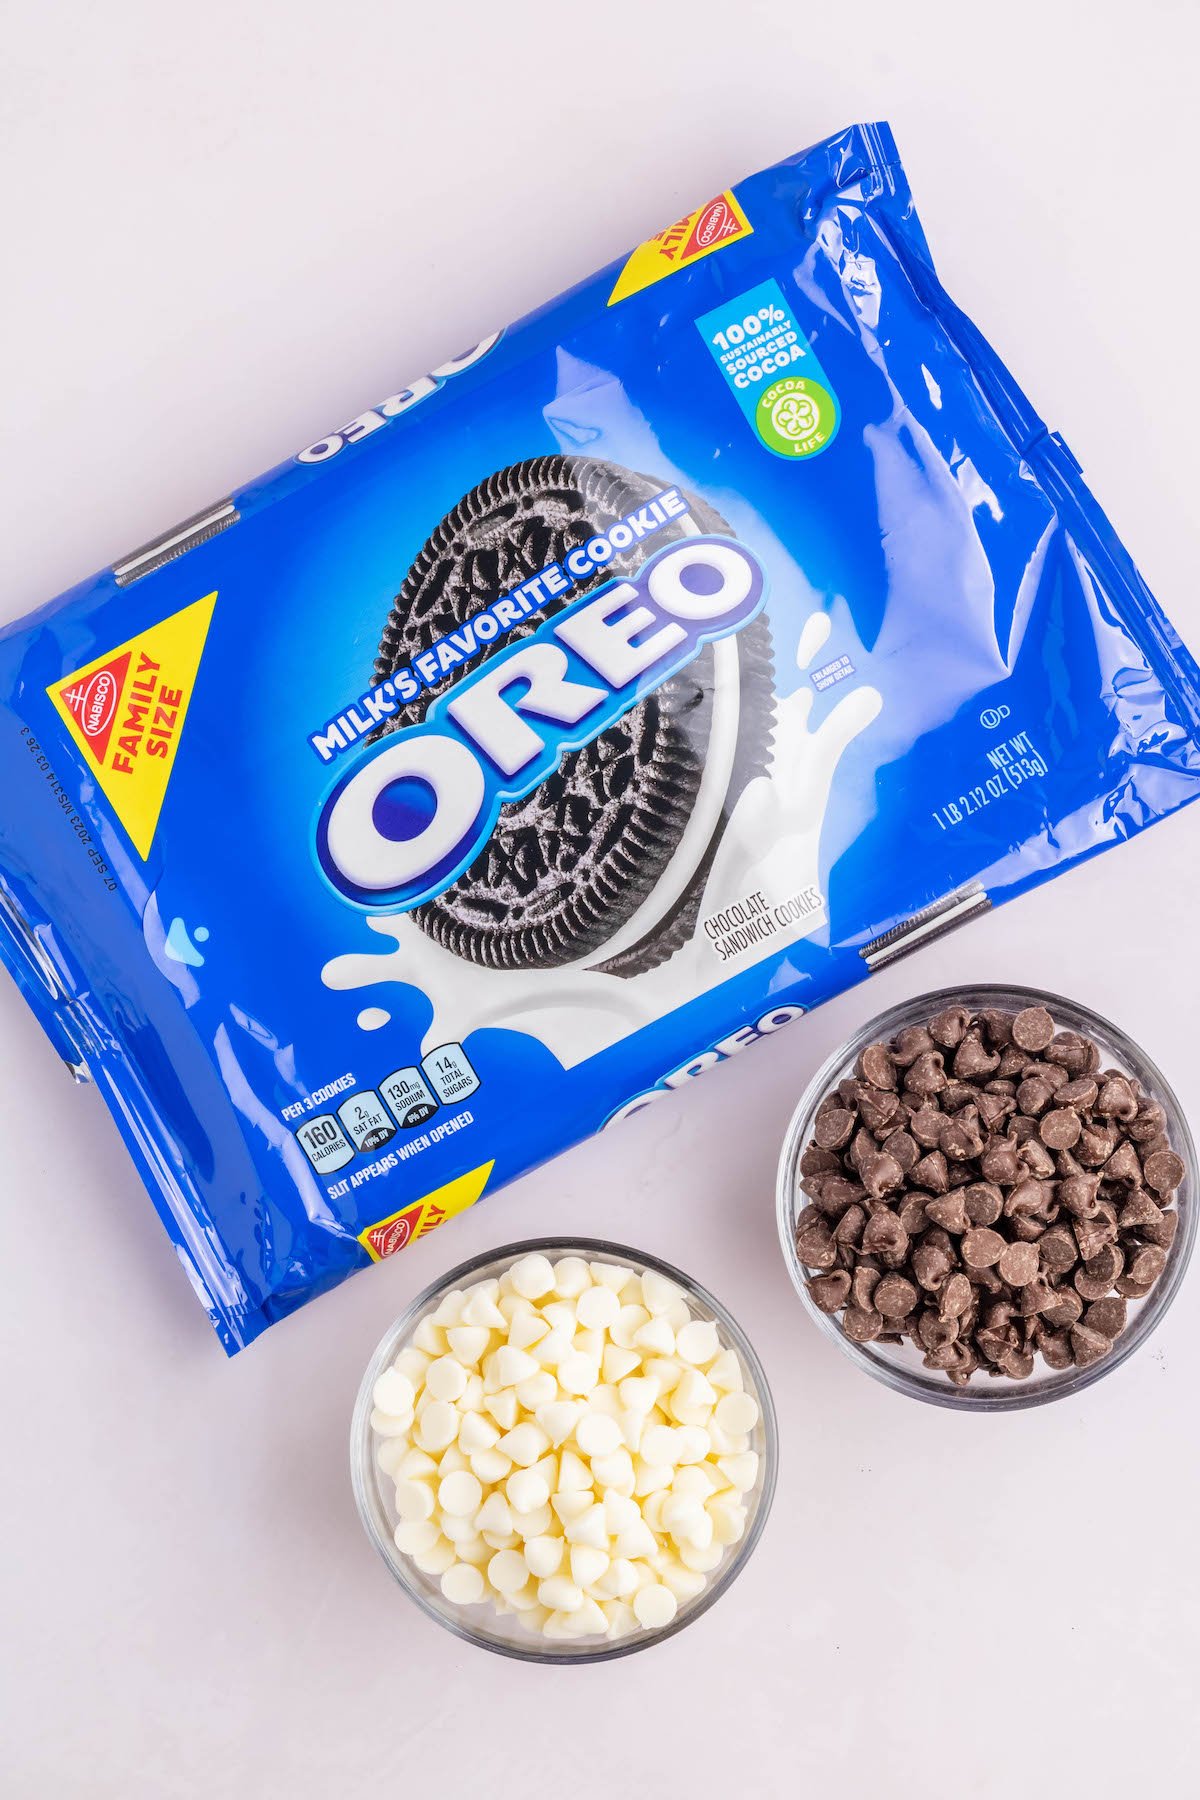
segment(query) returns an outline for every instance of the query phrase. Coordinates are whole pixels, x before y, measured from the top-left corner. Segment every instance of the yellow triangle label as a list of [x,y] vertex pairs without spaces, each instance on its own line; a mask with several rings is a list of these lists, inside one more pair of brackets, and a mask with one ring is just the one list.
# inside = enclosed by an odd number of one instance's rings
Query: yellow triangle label
[[484,1191],[494,1165],[490,1161],[447,1183],[359,1233],[359,1240],[375,1263],[400,1250],[475,1203]]
[[730,243],[752,234],[753,228],[732,191],[727,190],[637,247],[627,261],[606,304],[611,306],[663,279],[677,270],[721,249]]
[[217,596],[214,592],[149,628],[45,690],[73,740],[143,861],[149,855],[172,772]]

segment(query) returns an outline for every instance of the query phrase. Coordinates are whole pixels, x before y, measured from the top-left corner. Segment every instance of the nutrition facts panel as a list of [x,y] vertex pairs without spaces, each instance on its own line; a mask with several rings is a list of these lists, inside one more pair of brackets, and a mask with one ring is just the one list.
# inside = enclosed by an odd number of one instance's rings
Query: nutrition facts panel
[[360,1155],[379,1150],[393,1139],[416,1130],[446,1106],[456,1104],[479,1090],[480,1079],[461,1044],[453,1042],[438,1046],[415,1064],[398,1068],[381,1079],[377,1088],[357,1088],[339,1104],[335,1113],[322,1113],[306,1119],[293,1133],[313,1168],[322,1176],[336,1173]]

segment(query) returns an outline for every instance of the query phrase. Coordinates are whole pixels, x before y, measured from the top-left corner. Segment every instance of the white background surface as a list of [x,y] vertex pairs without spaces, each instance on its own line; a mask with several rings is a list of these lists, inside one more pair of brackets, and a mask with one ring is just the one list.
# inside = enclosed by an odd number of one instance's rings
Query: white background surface
[[[968,1797],[1195,1793],[1200,1586],[1196,1538],[1197,1273],[1146,1350],[1076,1402],[1007,1418],[962,1418],[895,1397],[856,1372],[801,1316],[775,1245],[771,1184],[784,1122],[817,1059],[875,1009],[948,979],[1022,979],[1064,989],[1112,1014],[1152,1052],[1200,1119],[1195,889],[1200,814],[1186,814],[912,959],[604,1140],[584,1146],[224,1361],[94,1092],[74,1091],[8,983],[0,987],[0,1320],[5,1456],[0,1694],[0,1793],[22,1797],[473,1795],[611,1800],[627,1795]],[[1200,38],[1194,3],[774,4],[441,5],[10,4],[0,6],[2,612],[15,617],[600,265],[740,176],[860,117],[892,119],[943,276],[1070,442],[1177,625],[1200,645],[1195,563],[1197,255],[1193,79]],[[545,1671],[491,1659],[434,1628],[392,1587],[357,1528],[344,1461],[349,1403],[374,1340],[413,1294],[451,1263],[508,1238],[547,1231],[606,1234],[672,1257],[721,1294],[757,1340],[779,1403],[783,1468],[773,1518],[747,1573],[704,1622],[657,1652],[605,1667]]]

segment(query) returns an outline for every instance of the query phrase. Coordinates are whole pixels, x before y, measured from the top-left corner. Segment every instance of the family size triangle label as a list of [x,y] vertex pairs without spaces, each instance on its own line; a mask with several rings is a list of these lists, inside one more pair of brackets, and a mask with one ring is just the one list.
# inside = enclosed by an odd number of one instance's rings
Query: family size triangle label
[[752,234],[753,228],[732,191],[727,190],[703,206],[690,213],[636,248],[625,264],[607,303],[611,306],[665,278],[676,270],[720,249],[729,243]]
[[483,1193],[495,1163],[490,1161],[449,1182],[361,1232],[358,1239],[374,1262],[378,1262],[400,1250],[474,1204]]
[[149,628],[45,690],[143,861],[149,854],[171,776],[217,596],[214,592]]

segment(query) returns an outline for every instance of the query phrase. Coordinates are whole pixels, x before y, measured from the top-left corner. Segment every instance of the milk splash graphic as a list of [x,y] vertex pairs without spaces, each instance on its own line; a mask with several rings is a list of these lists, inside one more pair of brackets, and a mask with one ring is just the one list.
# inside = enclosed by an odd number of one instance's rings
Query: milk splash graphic
[[[421,1053],[447,1042],[464,1042],[473,1031],[495,1027],[535,1036],[569,1070],[689,1000],[822,926],[826,916],[823,904],[802,920],[722,963],[702,930],[659,967],[627,979],[588,966],[595,958],[543,970],[492,970],[456,957],[424,933],[407,914],[367,918],[369,928],[393,943],[385,952],[340,954],[325,965],[321,979],[333,990],[375,989],[390,983],[410,984],[424,994],[433,1010]],[[778,703],[769,771],[748,783],[733,809],[704,887],[700,918],[721,912],[759,890],[772,908],[818,884],[821,831],[837,767],[848,745],[880,714],[882,697],[871,685],[858,686],[834,705],[818,729],[809,729],[815,694],[808,683]],[[737,650],[733,639],[717,644],[717,690],[724,693],[724,724],[714,706],[714,732],[692,824],[701,844],[710,840],[714,809],[719,813],[736,735]],[[673,869],[678,887],[686,886],[690,849],[686,837],[657,890],[600,955],[637,941],[670,907]],[[819,611],[805,621],[796,652],[797,669],[807,670],[828,641],[832,621]],[[372,1004],[357,1015],[363,1030],[377,1030],[388,1021],[385,1008]]]

